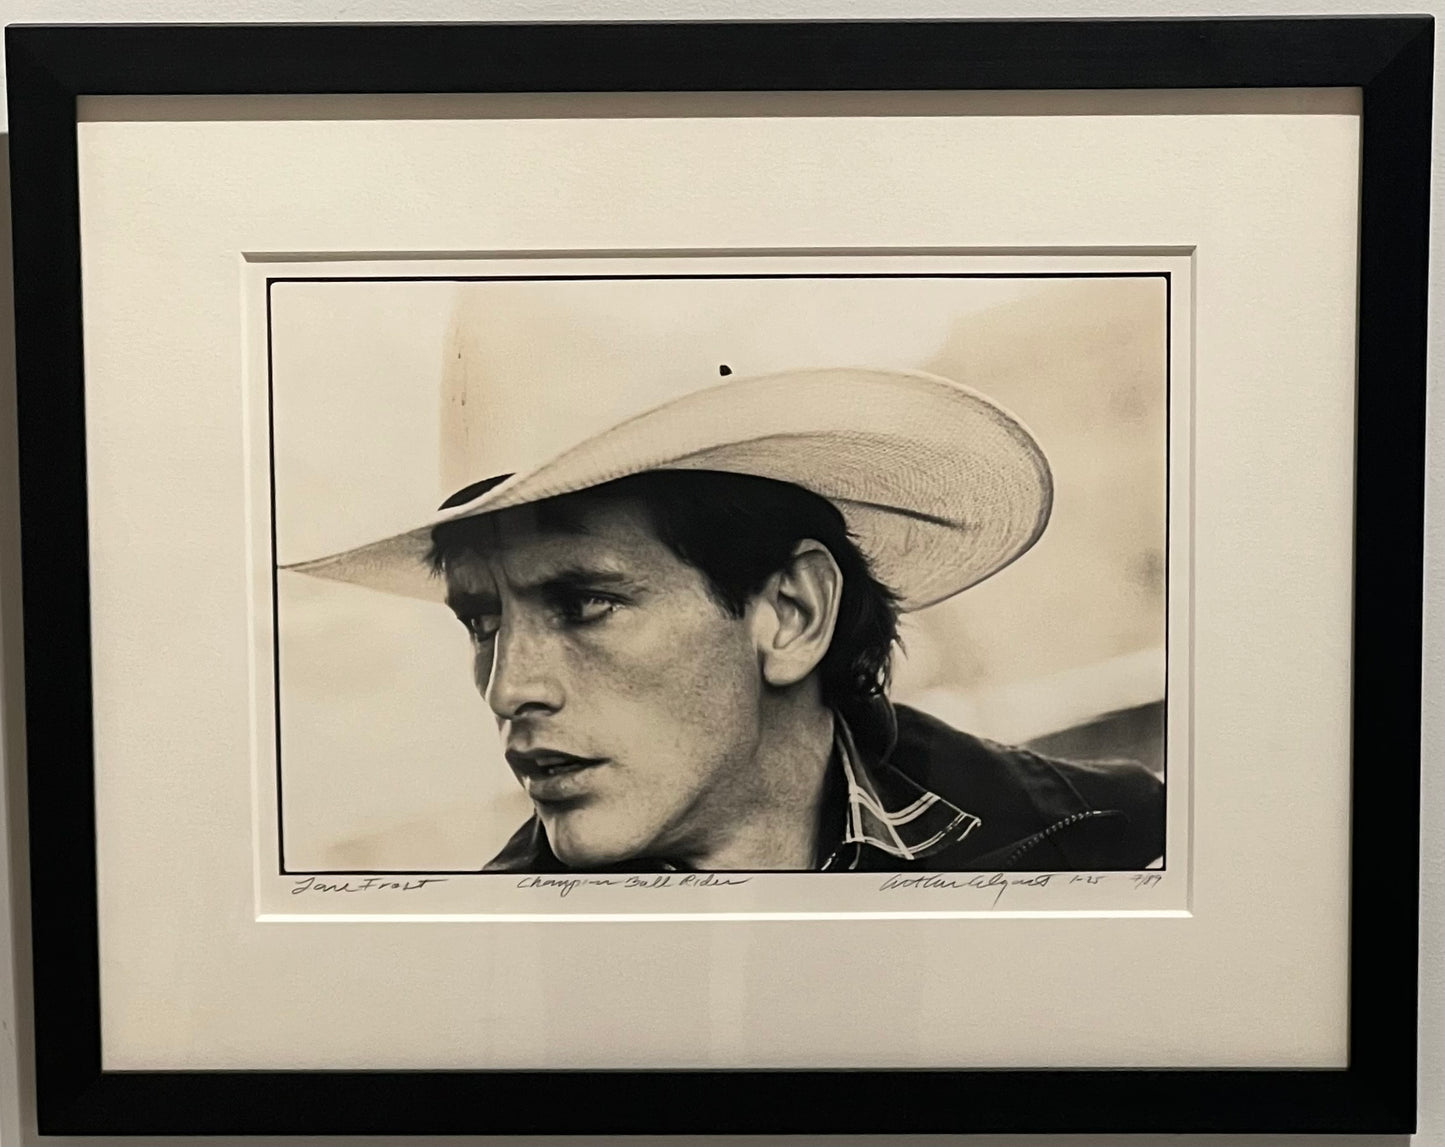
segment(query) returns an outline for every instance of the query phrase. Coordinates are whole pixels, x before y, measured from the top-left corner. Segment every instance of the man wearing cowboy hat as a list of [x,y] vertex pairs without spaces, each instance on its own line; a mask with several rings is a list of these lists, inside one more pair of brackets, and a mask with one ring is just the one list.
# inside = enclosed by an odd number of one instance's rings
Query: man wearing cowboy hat
[[[975,390],[923,371],[851,367],[757,370],[699,333],[696,315],[668,315],[663,299],[652,309],[651,359],[664,362],[662,388],[644,386],[638,357],[549,327],[526,339],[527,312],[478,289],[459,304],[447,355],[453,414],[471,427],[453,451],[472,478],[417,529],[292,568],[314,575],[445,600],[469,633],[475,684],[496,717],[509,764],[535,811],[490,864],[489,870],[930,871],[1142,869],[1163,856],[1163,786],[1141,766],[1068,763],[983,741],[887,698],[898,615],[945,599],[1000,571],[1031,547],[1049,520],[1053,483],[1044,453],[1017,419]],[[525,379],[533,432],[566,420],[547,416],[548,379],[582,370],[594,374],[598,409],[583,433],[572,427],[560,441],[484,441],[496,422],[477,380]]]

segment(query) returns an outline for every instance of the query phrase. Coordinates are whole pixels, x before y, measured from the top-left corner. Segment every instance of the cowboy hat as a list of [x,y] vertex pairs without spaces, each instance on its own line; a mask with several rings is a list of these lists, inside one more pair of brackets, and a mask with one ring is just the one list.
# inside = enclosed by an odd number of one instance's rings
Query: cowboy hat
[[442,522],[519,507],[650,470],[710,470],[754,475],[796,484],[836,503],[878,579],[895,591],[908,611],[938,602],[990,576],[1027,551],[1048,521],[1052,497],[1051,473],[1042,450],[1017,418],[973,388],[924,370],[893,366],[818,366],[845,341],[837,315],[779,302],[809,298],[794,284],[791,295],[705,283],[683,290],[664,280],[599,294],[597,283],[459,283],[442,360],[442,479],[456,494],[408,530],[282,569],[440,602],[446,589],[425,563],[433,528]]

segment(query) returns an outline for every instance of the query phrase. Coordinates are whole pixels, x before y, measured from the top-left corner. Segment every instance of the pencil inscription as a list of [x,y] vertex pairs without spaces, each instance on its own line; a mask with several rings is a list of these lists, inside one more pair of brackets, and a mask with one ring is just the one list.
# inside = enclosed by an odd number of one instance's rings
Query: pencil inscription
[[300,895],[304,893],[334,893],[349,894],[379,891],[412,892],[427,886],[446,882],[446,878],[437,877],[408,879],[389,879],[378,877],[368,877],[358,881],[331,882],[322,881],[313,876],[298,879],[290,890],[291,895]]

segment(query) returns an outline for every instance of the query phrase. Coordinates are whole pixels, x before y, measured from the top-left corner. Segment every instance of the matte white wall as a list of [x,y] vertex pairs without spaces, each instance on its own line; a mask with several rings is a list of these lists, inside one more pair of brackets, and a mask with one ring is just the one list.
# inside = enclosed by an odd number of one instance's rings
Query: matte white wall
[[[867,3],[842,0],[493,0],[485,5],[457,0],[0,0],[0,23],[33,22],[440,21],[809,19],[1340,15],[1432,10],[1429,0],[1319,0],[1268,4],[1243,0],[878,0]],[[1427,550],[1422,890],[1420,1120],[1413,1147],[1445,1146],[1445,831],[1445,599],[1445,421],[1438,336],[1445,291],[1440,259],[1445,207],[1436,175],[1432,258],[1430,466],[1427,518]],[[6,815],[0,819],[0,835],[16,827],[23,801],[18,561],[18,519],[15,456],[13,337],[9,252],[8,176],[0,172],[0,456],[0,751],[4,757]],[[0,910],[0,1147],[34,1143],[33,1117],[22,1100],[31,1072],[25,1051],[29,1027],[24,962],[15,960],[16,938],[25,949],[24,842],[12,831],[1,853]],[[1404,1146],[1404,1139],[1277,1137],[1175,1137],[1179,1147],[1233,1144],[1328,1144],[1332,1147]],[[1159,1137],[1093,1137],[1057,1139],[1031,1137],[1029,1143],[1095,1147],[1128,1142],[1157,1142]],[[1445,101],[1437,48],[1435,168],[1438,172],[1445,157]],[[981,1147],[1019,1140],[981,1137],[966,1140]]]

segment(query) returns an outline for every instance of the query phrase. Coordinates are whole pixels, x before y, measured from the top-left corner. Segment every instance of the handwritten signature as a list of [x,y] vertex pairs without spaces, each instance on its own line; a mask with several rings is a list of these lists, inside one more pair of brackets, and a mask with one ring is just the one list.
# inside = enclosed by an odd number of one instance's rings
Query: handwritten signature
[[447,882],[445,878],[438,877],[409,879],[386,879],[378,877],[371,877],[355,882],[330,883],[321,881],[314,877],[306,877],[297,881],[290,890],[291,896],[310,892],[323,893],[362,893],[376,891],[412,892],[429,885]]
[[685,874],[621,875],[613,877],[587,876],[570,877],[530,876],[518,881],[516,887],[520,889],[534,889],[551,891],[564,898],[579,888],[595,886],[640,889],[737,886],[749,883],[752,876],[730,877],[706,873],[689,873]]
[[[992,903],[995,907],[1008,889],[1022,887],[1045,888],[1055,883],[1098,885],[1116,874],[1088,873],[1082,874],[1060,873],[1041,873],[1012,877],[996,872],[964,878],[933,874],[915,875],[896,874],[888,876],[880,886],[879,891],[884,892],[906,889],[960,889],[993,890],[994,895]],[[1126,875],[1136,888],[1147,888],[1158,884],[1162,878],[1161,873],[1134,873]]]

